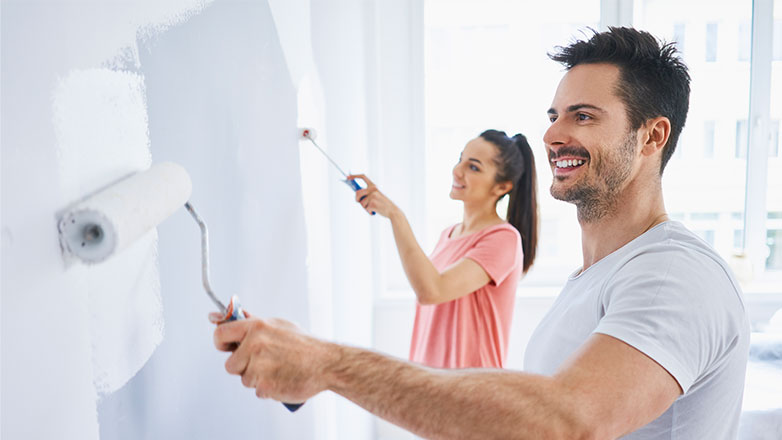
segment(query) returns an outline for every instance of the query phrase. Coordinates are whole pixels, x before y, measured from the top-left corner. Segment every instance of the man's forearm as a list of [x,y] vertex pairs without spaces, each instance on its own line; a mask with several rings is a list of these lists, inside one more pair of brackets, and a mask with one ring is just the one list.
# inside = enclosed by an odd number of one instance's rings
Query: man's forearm
[[567,399],[552,378],[522,373],[497,370],[440,370],[430,369],[353,347],[334,346],[341,354],[329,373],[329,389],[343,396],[376,415],[426,438],[439,439],[484,439],[577,438],[580,427],[573,408],[567,408]]

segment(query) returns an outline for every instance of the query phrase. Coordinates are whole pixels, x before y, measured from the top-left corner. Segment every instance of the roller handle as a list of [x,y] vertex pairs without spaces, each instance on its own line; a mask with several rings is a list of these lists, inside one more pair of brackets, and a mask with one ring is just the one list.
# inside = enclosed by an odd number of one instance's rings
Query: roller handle
[[[361,184],[357,183],[355,179],[345,179],[344,182],[355,191],[357,191],[361,189],[364,189],[359,185]],[[363,196],[359,201],[363,201],[363,199],[367,196]],[[371,211],[371,215],[377,214],[373,211],[372,213]]]
[[362,188],[359,183],[357,183],[355,179],[345,179],[344,181],[352,190],[357,191],[361,189],[363,189]]
[[[221,322],[228,322],[245,319],[244,312],[239,304],[236,296],[233,296],[227,308],[226,313],[228,316]],[[283,402],[283,404],[290,412],[294,412],[298,410],[304,403],[287,403]]]
[[284,403],[283,401],[283,405],[291,412],[294,412],[298,410],[299,408],[303,406],[304,403],[295,403],[297,404],[289,403]]

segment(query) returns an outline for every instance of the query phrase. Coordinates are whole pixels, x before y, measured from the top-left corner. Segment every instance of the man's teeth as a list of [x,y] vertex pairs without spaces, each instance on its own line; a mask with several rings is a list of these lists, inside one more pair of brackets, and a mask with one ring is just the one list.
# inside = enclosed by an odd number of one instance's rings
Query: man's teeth
[[561,161],[556,161],[555,163],[558,168],[561,168],[572,167],[581,165],[586,161],[582,160],[559,160]]

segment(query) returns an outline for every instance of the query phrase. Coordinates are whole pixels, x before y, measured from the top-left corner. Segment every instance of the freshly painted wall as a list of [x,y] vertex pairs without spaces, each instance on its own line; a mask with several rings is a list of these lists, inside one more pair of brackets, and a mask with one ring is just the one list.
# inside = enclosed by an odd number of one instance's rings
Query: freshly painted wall
[[154,162],[168,160],[180,163],[189,171],[193,182],[193,202],[210,227],[213,287],[220,298],[238,294],[247,309],[261,316],[282,316],[308,327],[306,244],[296,133],[297,93],[287,67],[267,2],[182,0],[125,2],[4,0],[2,6],[2,90],[0,100],[2,159],[2,333],[0,438],[204,438],[255,435],[272,438],[312,438],[312,407],[290,414],[278,403],[261,401],[223,370],[225,355],[213,349],[207,314],[212,308],[200,284],[199,231],[183,209],[133,246],[102,265],[64,264],[57,239],[56,215],[70,203]]

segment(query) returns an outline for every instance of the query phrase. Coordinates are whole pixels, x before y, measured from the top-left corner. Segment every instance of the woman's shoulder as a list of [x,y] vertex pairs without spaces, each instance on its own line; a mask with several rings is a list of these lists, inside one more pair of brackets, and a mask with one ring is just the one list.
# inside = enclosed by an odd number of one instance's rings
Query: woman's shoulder
[[445,228],[441,234],[440,241],[452,241],[476,243],[486,240],[496,240],[507,241],[514,238],[520,242],[521,238],[517,229],[509,223],[504,221],[497,224],[488,226],[479,231],[453,238],[452,234],[461,223],[458,223]]
[[504,222],[489,226],[485,228],[478,233],[482,238],[487,237],[508,237],[512,235],[520,239],[520,235],[518,231],[514,226],[509,223],[504,221]]

